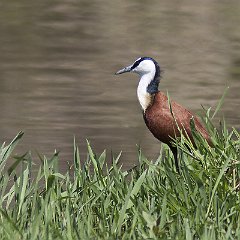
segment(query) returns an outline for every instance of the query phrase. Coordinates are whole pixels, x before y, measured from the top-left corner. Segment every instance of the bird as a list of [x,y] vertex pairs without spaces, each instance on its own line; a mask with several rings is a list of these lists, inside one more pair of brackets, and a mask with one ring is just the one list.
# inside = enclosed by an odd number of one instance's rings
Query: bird
[[194,147],[196,147],[193,136],[190,123],[193,119],[196,131],[202,135],[202,136],[208,143],[211,147],[211,139],[209,134],[196,116],[184,107],[174,101],[169,99],[163,92],[159,90],[159,86],[162,71],[157,61],[150,57],[141,57],[136,59],[133,64],[123,68],[115,73],[117,75],[129,72],[137,73],[140,77],[139,83],[137,89],[137,96],[142,109],[143,117],[146,125],[155,138],[169,146],[173,154],[175,163],[176,170],[179,172],[179,168],[178,153],[176,145],[173,144],[173,140],[181,136],[181,132],[190,139]]

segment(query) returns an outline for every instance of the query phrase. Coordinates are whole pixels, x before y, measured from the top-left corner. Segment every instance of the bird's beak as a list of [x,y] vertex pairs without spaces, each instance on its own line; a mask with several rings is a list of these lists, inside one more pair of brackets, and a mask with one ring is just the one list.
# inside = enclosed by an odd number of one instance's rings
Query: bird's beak
[[115,75],[118,75],[126,72],[130,72],[131,71],[131,67],[133,66],[128,66],[124,68],[115,73]]

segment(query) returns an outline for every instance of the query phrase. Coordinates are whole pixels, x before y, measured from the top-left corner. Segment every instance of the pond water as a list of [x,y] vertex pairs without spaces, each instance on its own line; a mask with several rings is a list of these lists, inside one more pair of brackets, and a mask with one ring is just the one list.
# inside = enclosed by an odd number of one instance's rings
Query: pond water
[[227,86],[230,87],[223,106],[215,122],[224,115],[230,128],[233,126],[240,130],[240,1],[205,1],[197,2],[188,0],[178,1],[125,1],[70,0],[50,1],[11,0],[1,2],[0,29],[0,113],[0,142],[9,141],[22,129],[25,133],[24,137],[17,149],[16,153],[23,153],[27,150],[31,150],[33,154],[37,151],[50,157],[55,149],[60,150],[61,168],[65,168],[67,161],[72,161],[73,136],[75,136],[84,160],[86,153],[86,138],[89,139],[95,151],[99,153],[106,149],[108,153],[123,151],[122,162],[125,168],[133,166],[137,162],[136,144],[140,144],[146,156],[151,160],[159,155],[160,144],[149,132],[145,126],[136,94],[138,76],[131,74],[115,76],[114,72],[131,63],[140,56],[151,56],[159,62],[164,72],[160,86],[161,90],[169,93],[172,98],[196,113],[201,109],[201,105],[214,108]]

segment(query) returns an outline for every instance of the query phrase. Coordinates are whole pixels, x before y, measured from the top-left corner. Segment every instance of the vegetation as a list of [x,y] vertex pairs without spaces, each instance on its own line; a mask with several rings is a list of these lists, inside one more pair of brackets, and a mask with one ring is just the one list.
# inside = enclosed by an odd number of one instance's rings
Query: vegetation
[[[58,172],[58,152],[50,160],[40,156],[41,164],[36,173],[30,152],[20,156],[11,157],[12,151],[24,133],[19,133],[9,145],[0,147],[0,169],[1,173],[0,184],[0,239],[7,239],[240,239],[240,169],[239,165],[240,155],[240,133],[235,129],[228,131],[224,122],[220,126],[218,132],[211,123],[209,110],[204,118],[212,138],[214,148],[210,148],[204,139],[196,133],[194,134],[198,147],[196,151],[189,140],[182,137],[175,143],[181,151],[181,173],[179,174],[175,171],[173,158],[167,147],[163,145],[159,158],[153,162],[146,159],[139,148],[138,155],[139,165],[128,171],[122,170],[119,164],[120,154],[112,159],[112,164],[107,165],[105,150],[100,156],[96,156],[88,142],[88,159],[82,163],[80,160],[78,148],[74,142],[74,159],[73,163],[65,174]],[[6,168],[6,160],[13,157],[14,163]]]

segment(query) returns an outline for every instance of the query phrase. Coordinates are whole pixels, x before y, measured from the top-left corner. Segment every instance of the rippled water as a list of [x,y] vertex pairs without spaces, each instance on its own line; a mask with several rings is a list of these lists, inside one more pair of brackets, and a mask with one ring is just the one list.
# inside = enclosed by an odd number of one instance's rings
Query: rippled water
[[56,149],[61,151],[62,169],[72,158],[73,135],[75,135],[83,156],[86,152],[86,137],[90,140],[94,148],[98,153],[105,149],[117,153],[123,151],[122,162],[126,168],[136,163],[136,143],[141,145],[147,157],[154,158],[158,155],[160,144],[146,129],[136,95],[138,77],[131,74],[115,76],[114,72],[131,63],[140,56],[152,56],[159,62],[164,72],[160,87],[161,91],[168,92],[172,98],[195,112],[201,109],[201,104],[207,107],[216,105],[226,86],[230,88],[220,115],[224,115],[229,126],[240,127],[240,1],[206,1],[196,2],[188,0],[180,1],[107,1],[63,1],[22,1],[12,0],[1,3],[0,28],[0,138],[1,142],[10,140],[20,130],[25,130],[25,136],[17,150],[20,154],[29,149],[34,153],[36,150],[49,156]]

